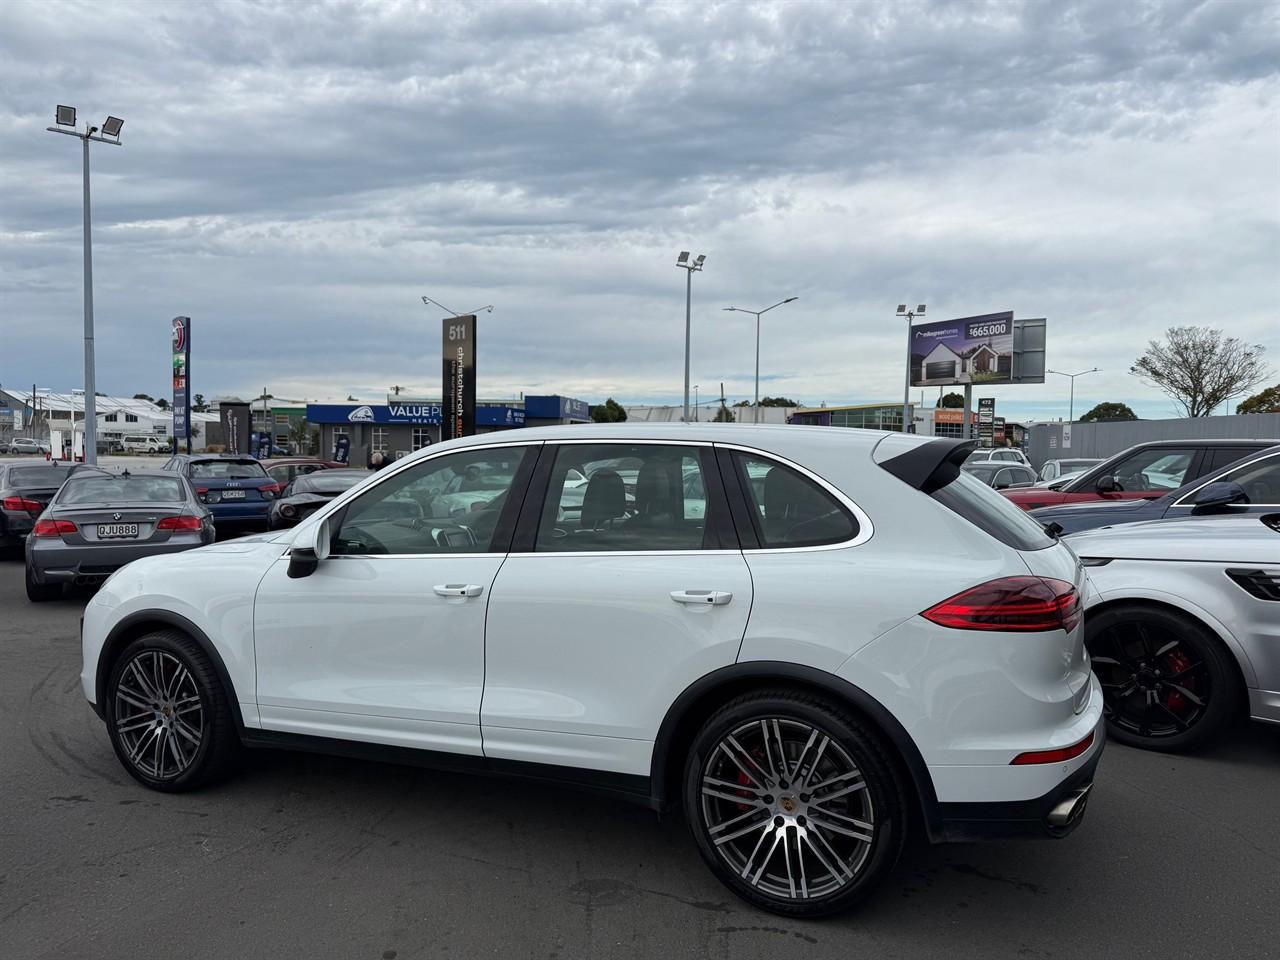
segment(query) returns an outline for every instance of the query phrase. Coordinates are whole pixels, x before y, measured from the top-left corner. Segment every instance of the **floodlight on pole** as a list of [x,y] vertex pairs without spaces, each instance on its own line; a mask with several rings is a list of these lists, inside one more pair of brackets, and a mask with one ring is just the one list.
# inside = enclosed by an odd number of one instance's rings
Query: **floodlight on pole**
[[736,307],[726,307],[722,309],[729,312],[741,312],[754,315],[756,319],[756,344],[755,367],[755,393],[753,422],[759,424],[759,376],[761,325],[760,317],[774,308],[796,301],[798,297],[792,296],[759,311],[755,311]]
[[1096,367],[1091,369],[1072,374],[1049,369],[1045,372],[1064,376],[1069,378],[1070,382],[1069,416],[1068,423],[1073,423],[1074,405],[1074,378],[1096,372],[1102,372]]
[[926,304],[918,304],[915,310],[908,310],[906,303],[897,305],[896,315],[907,319],[907,344],[903,410],[903,432],[910,432],[913,425],[910,412],[910,398],[912,351],[912,324],[915,317],[919,315],[924,315],[926,311]]
[[458,317],[478,314],[482,311],[491,314],[494,309],[494,305],[484,305],[463,313],[457,313],[435,300],[425,295],[421,297],[424,305],[434,305],[445,311],[450,319]]
[[683,405],[682,421],[688,422],[690,409],[690,360],[691,326],[691,283],[692,273],[701,271],[706,258],[704,254],[700,254],[690,263],[690,251],[680,251],[677,260],[677,266],[687,271],[686,296],[686,313],[685,336]]
[[124,120],[110,115],[104,123],[104,133],[109,127],[111,138],[99,136],[97,126],[87,125],[83,134],[76,129],[76,107],[58,104],[55,113],[55,126],[45,128],[50,132],[77,137],[82,143],[83,260],[84,304],[84,386],[85,406],[84,413],[85,435],[84,459],[87,464],[97,464],[96,375],[94,339],[89,142],[93,141],[122,146],[119,136]]

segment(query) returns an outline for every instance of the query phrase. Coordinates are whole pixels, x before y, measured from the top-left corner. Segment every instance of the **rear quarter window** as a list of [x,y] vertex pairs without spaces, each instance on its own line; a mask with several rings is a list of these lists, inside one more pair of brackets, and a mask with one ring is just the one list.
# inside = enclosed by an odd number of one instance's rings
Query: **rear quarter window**
[[962,470],[954,480],[930,494],[935,500],[999,541],[1017,550],[1039,550],[1051,546],[1055,541],[1040,523],[1026,514],[1023,510],[990,487]]

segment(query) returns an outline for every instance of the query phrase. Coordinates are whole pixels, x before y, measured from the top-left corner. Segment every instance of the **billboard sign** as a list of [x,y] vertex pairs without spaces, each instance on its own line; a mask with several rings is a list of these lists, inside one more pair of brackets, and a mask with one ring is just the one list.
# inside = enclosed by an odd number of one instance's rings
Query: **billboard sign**
[[172,376],[173,397],[171,406],[173,423],[174,453],[179,452],[184,445],[187,453],[191,453],[191,430],[189,368],[191,321],[189,317],[177,316],[171,320]]
[[476,434],[476,390],[475,381],[476,315],[464,315],[444,319],[442,325],[443,397],[444,422],[442,428],[442,439],[446,440]]
[[245,402],[221,403],[218,411],[222,428],[225,453],[241,455],[250,454],[250,444],[251,422],[249,404]]
[[441,424],[443,420],[443,409],[441,404],[436,402],[407,402],[387,404],[306,404],[306,419],[309,424],[364,424],[383,425],[394,424],[427,425]]
[[913,386],[1013,383],[1014,323],[1012,311],[912,326],[911,382]]

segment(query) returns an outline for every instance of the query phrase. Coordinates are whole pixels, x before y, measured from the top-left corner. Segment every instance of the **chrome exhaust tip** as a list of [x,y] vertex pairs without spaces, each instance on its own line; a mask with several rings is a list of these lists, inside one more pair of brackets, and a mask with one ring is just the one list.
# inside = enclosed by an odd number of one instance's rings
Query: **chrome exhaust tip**
[[1082,815],[1087,805],[1088,796],[1093,786],[1092,783],[1072,792],[1052,808],[1047,818],[1048,824],[1053,827],[1065,827],[1070,825]]

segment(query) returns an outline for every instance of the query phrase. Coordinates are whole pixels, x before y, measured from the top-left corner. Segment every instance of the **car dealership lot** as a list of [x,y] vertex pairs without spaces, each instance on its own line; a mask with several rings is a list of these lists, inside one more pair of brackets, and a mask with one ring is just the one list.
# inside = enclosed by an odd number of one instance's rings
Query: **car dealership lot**
[[647,810],[561,789],[315,756],[252,752],[240,776],[198,793],[169,796],[147,791],[126,776],[79,689],[77,624],[86,593],[37,607],[24,600],[21,562],[0,560],[0,783],[0,940],[5,958],[133,955],[141,943],[156,956],[477,957],[786,957],[1201,956],[1263,957],[1274,954],[1274,864],[1280,856],[1274,798],[1280,794],[1280,729],[1242,724],[1223,748],[1201,757],[1171,757],[1109,745],[1085,822],[1067,841],[909,848],[886,888],[847,917],[796,923],[750,909],[707,873],[677,818],[659,824]]

